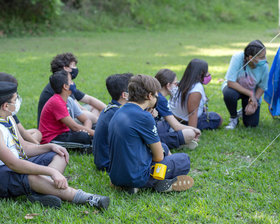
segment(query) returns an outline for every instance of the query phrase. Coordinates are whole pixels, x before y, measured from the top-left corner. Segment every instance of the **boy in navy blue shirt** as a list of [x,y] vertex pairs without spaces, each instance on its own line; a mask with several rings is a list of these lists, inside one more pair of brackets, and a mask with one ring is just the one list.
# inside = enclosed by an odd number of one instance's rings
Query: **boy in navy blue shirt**
[[[109,124],[110,169],[109,174],[112,184],[118,186],[129,188],[143,188],[148,187],[153,188],[157,191],[161,192],[176,191],[181,191],[189,189],[193,184],[193,179],[186,175],[190,169],[190,161],[188,155],[184,153],[173,154],[168,156],[164,155],[164,151],[157,132],[155,121],[151,114],[144,109],[150,108],[154,108],[156,104],[160,88],[160,83],[153,77],[142,75],[138,75],[131,78],[128,86],[129,96],[129,102],[127,103],[114,114]],[[167,165],[166,179],[161,181],[154,179],[150,176],[151,167],[157,162]]]
[[124,74],[117,74],[110,76],[106,79],[106,86],[108,91],[112,98],[112,100],[101,113],[98,120],[95,130],[94,140],[93,143],[93,148],[94,162],[98,170],[104,170],[108,171],[109,165],[109,152],[108,133],[108,129],[109,123],[114,114],[121,106],[127,102],[128,96],[128,84],[129,80],[133,75],[129,73]]

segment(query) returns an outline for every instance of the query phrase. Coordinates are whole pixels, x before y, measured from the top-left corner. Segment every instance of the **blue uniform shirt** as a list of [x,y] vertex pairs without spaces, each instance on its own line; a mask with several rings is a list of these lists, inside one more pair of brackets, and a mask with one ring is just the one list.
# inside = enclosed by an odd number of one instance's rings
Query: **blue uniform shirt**
[[98,170],[102,169],[104,169],[108,171],[109,165],[109,152],[108,133],[108,129],[109,123],[111,119],[117,110],[120,108],[121,104],[116,101],[117,100],[112,100],[110,104],[108,104],[106,108],[102,111],[99,117],[98,121],[96,125],[93,143],[93,148],[94,162]]
[[168,102],[166,98],[159,92],[158,93],[158,100],[157,104],[156,109],[158,112],[158,118],[164,117],[168,116],[173,115],[173,114],[168,105]]
[[150,168],[152,161],[152,154],[150,149],[147,145],[155,143],[160,141],[157,131],[154,118],[152,116],[149,112],[143,110],[138,105],[131,103],[127,103],[115,113],[109,124],[109,132],[110,174],[109,172],[110,178],[113,184],[118,186],[137,187],[141,187],[146,184],[150,176]]

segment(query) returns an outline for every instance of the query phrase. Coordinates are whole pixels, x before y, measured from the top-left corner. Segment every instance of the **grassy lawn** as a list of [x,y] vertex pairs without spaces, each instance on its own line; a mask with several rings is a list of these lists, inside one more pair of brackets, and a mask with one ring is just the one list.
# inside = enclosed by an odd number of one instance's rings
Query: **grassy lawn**
[[[71,186],[99,194],[110,196],[111,204],[108,211],[102,212],[86,206],[77,206],[65,202],[60,210],[48,209],[26,201],[26,197],[21,197],[14,200],[0,200],[0,223],[22,223],[26,222],[35,223],[118,223],[280,223],[279,180],[280,171],[279,166],[280,153],[278,149],[279,139],[275,141],[259,159],[249,168],[243,168],[255,159],[278,134],[280,126],[279,121],[272,119],[267,109],[267,104],[262,102],[260,122],[258,129],[246,128],[241,123],[236,130],[226,131],[223,127],[216,131],[203,131],[199,146],[195,151],[186,151],[191,158],[192,166],[190,174],[195,179],[195,185],[188,192],[161,194],[145,189],[136,195],[131,195],[111,189],[109,183],[109,178],[106,173],[97,172],[93,162],[93,156],[71,152],[71,161],[66,171]],[[205,59],[209,64],[209,71],[212,75],[213,80],[206,88],[206,93],[210,99],[209,106],[210,111],[216,111],[224,117],[224,125],[228,123],[229,115],[224,104],[220,88],[232,54],[243,50],[247,43],[255,39],[261,39],[267,47],[267,55],[270,65],[279,45],[279,38],[271,44],[267,44],[276,34],[272,27],[249,27],[218,27],[210,29],[206,28],[149,32],[140,30],[121,32],[67,34],[54,37],[40,37],[0,39],[0,71],[15,75],[19,82],[19,92],[23,99],[22,107],[18,115],[25,128],[36,127],[37,105],[41,91],[48,81],[50,62],[56,54],[64,52],[73,52],[78,58],[79,75],[76,81],[78,88],[108,103],[110,99],[105,86],[106,77],[115,73],[131,72],[135,74],[141,74],[154,75],[160,68],[169,68],[177,73],[178,78],[181,78],[184,70],[189,61],[194,58]],[[38,213],[32,220],[27,220],[23,217],[28,213]]]

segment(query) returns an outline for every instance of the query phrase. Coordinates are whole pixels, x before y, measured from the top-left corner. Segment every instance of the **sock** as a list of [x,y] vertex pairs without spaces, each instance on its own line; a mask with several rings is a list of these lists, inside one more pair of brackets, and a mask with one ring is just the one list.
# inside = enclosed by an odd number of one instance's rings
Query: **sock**
[[86,203],[89,197],[93,195],[92,194],[84,192],[84,191],[80,189],[76,191],[78,192],[76,193],[72,202],[78,204],[82,204]]

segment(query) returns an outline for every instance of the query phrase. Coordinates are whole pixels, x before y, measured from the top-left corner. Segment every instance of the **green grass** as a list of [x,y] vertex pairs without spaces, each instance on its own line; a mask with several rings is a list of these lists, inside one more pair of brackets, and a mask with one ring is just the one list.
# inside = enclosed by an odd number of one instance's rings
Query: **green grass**
[[[267,111],[267,106],[263,101],[261,109],[260,123],[258,128],[245,128],[242,123],[236,130],[226,132],[224,128],[214,131],[203,131],[199,146],[195,151],[186,151],[191,158],[192,166],[190,175],[194,177],[195,183],[194,187],[187,192],[162,194],[156,193],[149,190],[145,190],[136,195],[129,195],[110,188],[107,174],[98,172],[95,168],[92,155],[81,155],[75,152],[71,152],[71,161],[66,171],[65,175],[70,177],[69,185],[103,195],[107,195],[112,199],[109,211],[101,212],[86,206],[77,206],[65,202],[60,210],[46,209],[37,204],[28,203],[25,197],[0,201],[0,223],[7,223],[129,223],[280,223],[279,212],[280,208],[279,197],[279,160],[280,154],[278,149],[279,139],[275,141],[259,159],[249,168],[239,168],[247,165],[278,135],[280,125],[278,120],[273,120]],[[270,65],[279,45],[279,38],[272,44],[267,44],[276,33],[271,25],[267,27],[251,27],[223,26],[207,29],[206,27],[152,32],[135,30],[121,33],[116,32],[98,33],[67,33],[54,37],[44,37],[0,39],[0,63],[1,71],[15,75],[19,82],[19,92],[23,99],[22,106],[18,116],[26,128],[36,127],[37,105],[40,93],[47,82],[50,74],[49,69],[49,63],[56,54],[69,51],[74,53],[78,58],[79,75],[76,81],[77,86],[85,92],[94,96],[108,103],[110,99],[105,87],[105,80],[107,76],[116,73],[128,72],[154,75],[160,68],[169,68],[175,71],[180,79],[188,62],[193,58],[199,58],[208,61],[213,80],[205,89],[210,100],[209,110],[222,114],[226,125],[230,117],[223,102],[221,90],[221,80],[225,74],[232,54],[243,49],[250,40],[261,39],[267,46],[267,55]],[[28,213],[39,213],[33,220],[25,220],[24,216]]]

